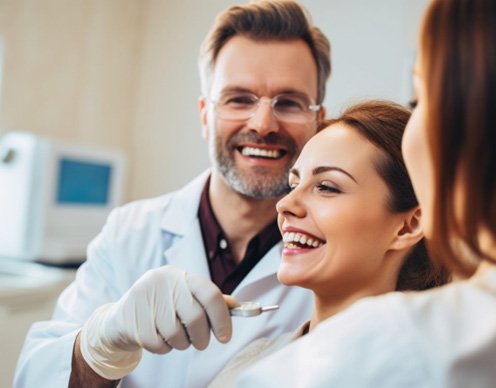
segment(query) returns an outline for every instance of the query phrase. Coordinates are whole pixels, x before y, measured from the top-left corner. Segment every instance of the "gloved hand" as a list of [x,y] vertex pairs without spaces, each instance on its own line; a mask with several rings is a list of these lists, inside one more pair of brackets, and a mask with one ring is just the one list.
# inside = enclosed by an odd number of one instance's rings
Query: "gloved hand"
[[209,343],[211,330],[220,342],[225,343],[230,340],[232,333],[232,323],[227,304],[217,286],[208,279],[195,274],[189,274],[174,266],[166,266],[145,272],[119,301],[101,306],[90,317],[80,332],[80,350],[87,364],[99,375],[110,380],[117,380],[130,373],[140,361],[143,348],[154,353],[164,354],[174,349],[186,349],[191,344],[199,350],[205,349]]

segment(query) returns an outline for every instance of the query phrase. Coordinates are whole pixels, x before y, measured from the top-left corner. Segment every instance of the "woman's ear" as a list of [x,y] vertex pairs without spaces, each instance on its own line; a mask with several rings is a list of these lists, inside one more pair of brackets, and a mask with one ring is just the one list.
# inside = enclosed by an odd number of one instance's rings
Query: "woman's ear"
[[207,122],[207,115],[208,111],[207,106],[207,102],[206,100],[202,95],[199,99],[199,107],[202,126],[202,137],[206,140],[208,140],[209,136],[209,132]]
[[421,215],[421,211],[419,207],[417,207],[407,212],[403,213],[403,218],[402,216],[403,223],[398,229],[396,233],[395,237],[389,249],[398,250],[409,249],[417,243],[424,237],[423,232],[421,225],[420,219]]

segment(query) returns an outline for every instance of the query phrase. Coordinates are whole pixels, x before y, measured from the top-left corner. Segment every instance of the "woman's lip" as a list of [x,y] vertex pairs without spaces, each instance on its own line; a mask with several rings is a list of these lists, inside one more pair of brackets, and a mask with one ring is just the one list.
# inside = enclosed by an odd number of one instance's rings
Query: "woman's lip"
[[319,247],[315,248],[297,247],[293,247],[284,245],[282,251],[282,256],[295,256],[305,254],[312,253],[319,249],[323,247],[325,245],[320,245]]

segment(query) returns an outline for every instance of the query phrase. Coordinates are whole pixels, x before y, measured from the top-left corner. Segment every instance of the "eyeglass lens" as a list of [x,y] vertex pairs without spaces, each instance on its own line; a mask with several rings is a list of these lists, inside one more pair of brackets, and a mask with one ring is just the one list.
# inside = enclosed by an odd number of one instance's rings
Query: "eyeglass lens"
[[261,104],[270,104],[273,112],[278,120],[297,123],[305,123],[310,121],[315,118],[315,111],[319,109],[307,96],[296,94],[281,94],[271,99],[265,98],[260,98],[253,94],[247,93],[224,93],[216,103],[216,111],[219,117],[231,120],[242,120],[247,119],[253,116]]

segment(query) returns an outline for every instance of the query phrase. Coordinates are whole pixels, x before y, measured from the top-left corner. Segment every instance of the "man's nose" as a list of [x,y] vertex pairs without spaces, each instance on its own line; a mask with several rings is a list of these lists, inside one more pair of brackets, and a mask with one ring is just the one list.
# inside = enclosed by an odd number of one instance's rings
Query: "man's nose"
[[256,131],[262,136],[264,136],[271,132],[277,132],[279,129],[279,123],[274,114],[272,107],[272,101],[267,98],[260,98],[257,108],[252,117],[248,120],[248,125],[251,129]]

